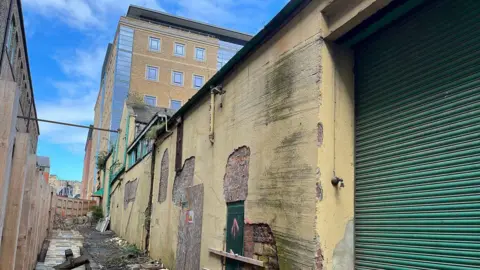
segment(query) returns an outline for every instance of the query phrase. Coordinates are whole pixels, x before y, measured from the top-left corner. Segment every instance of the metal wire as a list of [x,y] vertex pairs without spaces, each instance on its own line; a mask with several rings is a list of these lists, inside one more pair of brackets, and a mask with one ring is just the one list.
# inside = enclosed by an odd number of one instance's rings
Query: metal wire
[[43,122],[51,123],[56,124],[69,126],[82,128],[93,129],[98,130],[112,132],[117,133],[120,131],[118,130],[114,130],[106,129],[90,126],[81,125],[68,123],[55,121],[43,119],[27,117],[23,116],[17,116],[18,118]]

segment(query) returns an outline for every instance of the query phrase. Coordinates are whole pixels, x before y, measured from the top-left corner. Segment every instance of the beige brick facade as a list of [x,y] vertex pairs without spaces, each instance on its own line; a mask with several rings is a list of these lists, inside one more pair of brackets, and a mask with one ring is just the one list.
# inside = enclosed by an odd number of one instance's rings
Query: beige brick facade
[[[156,97],[157,101],[157,106],[164,107],[170,107],[170,101],[174,100],[181,101],[183,104],[198,91],[193,86],[193,76],[198,75],[203,77],[205,82],[216,73],[216,69],[218,46],[218,39],[159,25],[155,25],[130,18],[125,17],[121,19],[120,24],[135,29],[131,72],[130,91],[134,91],[138,93],[142,96],[147,95]],[[157,67],[159,71],[158,80],[154,81],[146,79],[146,72],[147,66]],[[183,73],[184,81],[183,86],[177,86],[172,83],[172,71],[178,71]],[[174,56],[174,43],[179,43],[185,45],[185,57]],[[149,37],[155,38],[160,40],[160,51],[153,51],[149,49]],[[195,59],[195,48],[203,48],[206,52],[206,56],[204,61],[199,61]]]

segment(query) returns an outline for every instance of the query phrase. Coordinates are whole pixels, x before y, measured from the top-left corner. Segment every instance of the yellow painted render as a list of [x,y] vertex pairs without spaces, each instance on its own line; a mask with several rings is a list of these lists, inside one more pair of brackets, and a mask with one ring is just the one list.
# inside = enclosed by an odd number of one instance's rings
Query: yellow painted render
[[[155,177],[155,181],[153,187],[153,197],[151,223],[151,232],[149,250],[152,257],[157,258],[161,258],[163,263],[166,265],[173,266],[175,262],[175,258],[177,243],[178,223],[180,216],[180,212],[177,207],[172,204],[172,193],[175,173],[170,169],[175,167],[175,143],[176,133],[173,134],[165,138],[161,144],[156,148]],[[163,203],[158,203],[159,185],[161,163],[165,150],[168,150],[169,160],[169,175],[166,201]]]
[[[346,242],[353,233],[354,199],[354,98],[353,71],[353,53],[329,42],[322,49],[322,76],[321,93],[322,99],[318,118],[323,127],[323,144],[318,150],[319,183],[322,189],[322,198],[317,201],[316,216],[317,214],[316,232],[319,237],[319,244],[323,257],[323,269],[353,269],[353,241],[343,243],[346,247],[339,246],[341,241],[347,236]],[[331,181],[334,176],[344,179],[345,187],[341,188],[332,185]],[[334,257],[334,252],[340,253]]]
[[[245,204],[245,218],[252,223],[267,223],[272,228],[277,245],[281,269],[309,269],[314,267],[315,245],[315,194],[317,159],[317,130],[320,89],[320,51],[322,47],[319,30],[318,6],[312,5],[299,14],[272,39],[263,45],[231,74],[223,83],[226,93],[223,98],[223,106],[220,107],[221,98],[217,97],[215,104],[215,144],[209,142],[210,100],[206,97],[184,117],[183,162],[190,157],[195,157],[194,185],[204,184],[204,199],[200,266],[210,269],[222,269],[221,258],[208,253],[208,248],[225,250],[226,203],[223,192],[223,178],[228,157],[236,149],[242,146],[249,146],[250,152],[248,195]],[[174,269],[180,207],[173,205],[171,197],[175,175],[174,168],[176,128],[174,133],[158,146],[156,160],[152,222],[152,244],[149,250],[154,258],[160,258],[170,268]],[[167,200],[160,204],[156,201],[160,176],[160,165],[163,151],[169,148],[169,174]],[[285,87],[284,83],[291,83],[290,87]],[[276,86],[284,88],[276,91]]]
[[[381,1],[360,0],[343,15],[333,13],[343,11],[329,6],[333,1],[321,0],[312,2],[270,40],[261,46],[230,74],[223,83],[226,92],[220,109],[221,99],[217,97],[215,105],[215,142],[212,146],[209,141],[210,108],[209,97],[205,98],[183,118],[184,126],[183,164],[186,159],[195,156],[194,184],[204,184],[204,199],[200,266],[210,269],[222,269],[221,258],[209,254],[208,248],[225,249],[226,204],[223,193],[223,179],[228,156],[237,148],[245,145],[251,149],[247,200],[245,204],[245,217],[252,223],[269,223],[276,239],[281,269],[353,269],[354,168],[354,93],[353,52],[322,39],[348,31],[382,6]],[[171,127],[173,131],[171,135],[159,141],[157,148],[154,180],[150,248],[151,257],[161,259],[170,269],[175,269],[175,265],[180,208],[172,204],[172,190],[175,177],[174,173],[176,129]],[[296,72],[302,71],[312,61],[318,61],[318,80],[316,84],[306,84],[301,80],[294,81],[290,89],[295,89],[288,97],[277,102],[267,86],[275,81],[275,71],[280,60],[296,54],[308,45],[315,47],[309,58],[302,62],[292,61],[288,70],[281,70],[280,77],[288,78]],[[162,203],[157,202],[160,174],[160,164],[165,149],[169,150],[169,173],[167,199]],[[114,230],[120,230],[128,212],[119,207],[112,220],[121,216],[121,221],[112,222]],[[289,99],[295,100],[286,114],[274,110]],[[333,187],[330,180],[335,176],[342,178],[346,184],[344,188]],[[124,193],[115,191],[111,198],[122,207]],[[322,144],[318,143],[318,124],[322,127]],[[321,14],[327,7],[330,19]],[[276,114],[277,120],[269,121]]]
[[[148,205],[150,185],[151,165],[151,154],[148,154],[137,164],[121,176],[117,183],[114,184],[112,188],[111,199],[111,221],[112,230],[118,235],[129,242],[130,244],[134,244],[141,249],[145,249],[145,239],[146,235],[145,222],[145,212]],[[137,179],[138,183],[135,201],[129,202],[127,208],[124,208],[125,184]]]
[[[145,239],[146,235],[145,222],[145,212],[148,205],[150,186],[151,164],[151,154],[148,154],[137,164],[131,168],[127,158],[127,163],[126,172],[119,176],[110,188],[110,191],[105,185],[103,202],[106,211],[107,195],[109,191],[111,196],[110,205],[111,228],[121,237],[140,248],[145,250]],[[135,138],[135,117],[134,112],[125,102],[124,106],[120,126],[121,131],[118,135],[118,144],[116,149],[109,158],[107,162],[107,168],[111,168],[111,164],[116,164],[111,170],[113,175],[121,169],[124,165],[124,158],[125,148],[131,144]],[[126,209],[124,207],[125,184],[136,179],[138,183],[135,201],[129,203]],[[106,183],[108,183],[109,175],[106,175]],[[127,123],[128,121],[128,133],[127,132]]]
[[[354,199],[355,179],[354,175],[355,131],[354,74],[354,59],[352,50],[338,45],[333,42],[326,42],[321,51],[322,81],[320,90],[321,98],[318,120],[323,128],[323,143],[318,150],[318,179],[322,194],[321,199],[317,199],[316,208],[317,221],[315,226],[318,242],[319,251],[317,255],[323,257],[322,269],[329,270],[335,270],[354,269]],[[319,1],[320,17],[319,25],[323,39],[334,40],[349,31],[390,2],[392,0],[360,0],[352,2],[348,0],[330,1]],[[331,184],[331,179],[335,176],[342,178],[345,184],[344,188],[337,188]]]

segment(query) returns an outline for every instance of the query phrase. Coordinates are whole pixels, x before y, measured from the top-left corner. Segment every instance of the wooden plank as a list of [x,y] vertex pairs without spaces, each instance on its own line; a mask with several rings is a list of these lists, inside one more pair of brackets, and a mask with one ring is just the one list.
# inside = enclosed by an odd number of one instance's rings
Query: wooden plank
[[41,188],[40,199],[40,210],[38,227],[38,231],[36,239],[36,243],[34,247],[35,249],[35,259],[37,258],[37,254],[39,254],[43,241],[44,233],[44,221],[45,213],[44,215],[45,209],[45,185],[44,181],[41,180],[43,179],[39,179]]
[[53,230],[53,226],[56,208],[57,198],[54,188],[50,187],[50,192],[52,197],[52,201],[50,207],[50,214],[49,229],[49,233]]
[[28,235],[29,226],[31,209],[31,199],[34,180],[33,181],[36,165],[36,155],[30,154],[27,160],[27,174],[25,184],[23,201],[22,210],[20,221],[19,233],[17,245],[17,252],[15,260],[15,269],[22,270],[27,253]]
[[218,250],[211,248],[209,248],[209,252],[214,254],[218,255],[232,259],[250,264],[262,267],[264,267],[264,262],[250,258],[242,256],[236,254],[228,253],[224,251]]
[[16,125],[19,103],[20,92],[14,82],[4,80],[0,80],[0,240],[2,236],[5,219],[7,202],[11,171],[13,143],[16,133]]
[[15,147],[12,164],[11,178],[8,192],[7,207],[8,211],[5,217],[4,229],[1,243],[0,254],[0,270],[14,269],[20,222],[23,203],[24,187],[27,174],[27,161],[29,149],[29,134],[25,133],[18,133],[16,136]]
[[22,269],[26,270],[30,270],[32,268],[29,268],[30,264],[31,254],[32,252],[30,247],[31,247],[33,243],[33,239],[34,227],[36,223],[36,200],[38,192],[38,185],[36,177],[36,166],[35,166],[32,177],[31,189],[30,204],[30,210],[28,222],[27,241],[26,239],[27,245],[27,250],[25,255],[25,259],[23,263]]
[[40,200],[41,188],[40,173],[37,168],[35,175],[34,182],[35,180],[36,190],[36,195],[34,201],[34,209],[35,209],[33,217],[34,217],[34,221],[32,225],[31,240],[29,244],[29,255],[26,269],[33,269],[36,258],[36,250],[34,247],[36,246],[36,242],[38,234],[38,226],[36,226],[40,213]]

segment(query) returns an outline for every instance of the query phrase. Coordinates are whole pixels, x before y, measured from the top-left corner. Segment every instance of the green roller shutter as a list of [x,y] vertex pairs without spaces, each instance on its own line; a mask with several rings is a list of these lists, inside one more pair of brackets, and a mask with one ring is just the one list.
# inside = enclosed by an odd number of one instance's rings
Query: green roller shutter
[[356,183],[355,206],[355,245],[356,269],[480,269],[480,0],[439,0],[426,3],[384,29],[376,33],[355,47],[356,105]]

